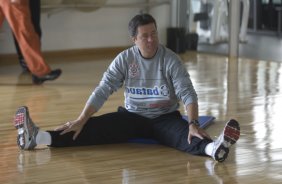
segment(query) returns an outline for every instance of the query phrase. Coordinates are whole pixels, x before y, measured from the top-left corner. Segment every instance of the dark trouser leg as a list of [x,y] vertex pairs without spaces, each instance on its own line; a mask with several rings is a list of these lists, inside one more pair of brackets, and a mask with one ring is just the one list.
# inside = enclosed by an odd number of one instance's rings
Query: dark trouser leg
[[187,121],[182,118],[181,114],[177,111],[172,113],[166,114],[154,119],[154,136],[161,144],[166,145],[191,154],[196,155],[206,155],[205,152],[205,148],[208,143],[212,142],[212,140],[206,139],[202,140],[196,137],[193,137],[192,140],[191,144],[188,144],[187,138],[188,136],[189,127]]
[[[42,32],[41,31],[40,20],[41,12],[40,7],[40,0],[29,0],[29,8],[31,15],[32,23],[34,27],[36,33],[41,37]],[[18,43],[14,35],[13,34],[14,40],[14,41],[18,57],[19,61],[20,64],[23,69],[24,70],[28,70],[28,68],[26,64],[20,48]]]
[[141,137],[148,138],[152,138],[153,133],[153,129],[152,124],[149,119],[129,112],[114,112],[99,116],[90,118],[79,135],[75,141],[72,140],[73,132],[68,133],[64,135],[58,135],[61,133],[57,131],[47,131],[51,134],[52,142],[51,147],[83,146],[90,145],[107,144],[120,143],[127,142],[129,139]]
[[41,6],[40,0],[30,0],[30,7],[32,23],[33,23],[35,31],[39,36],[40,37],[42,36],[41,25],[40,26],[41,13],[41,9],[40,4]]

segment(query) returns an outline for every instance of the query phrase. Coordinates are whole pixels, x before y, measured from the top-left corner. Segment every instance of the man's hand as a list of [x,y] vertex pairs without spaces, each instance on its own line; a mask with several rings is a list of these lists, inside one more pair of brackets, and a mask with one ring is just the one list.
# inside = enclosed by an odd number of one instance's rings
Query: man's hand
[[80,115],[76,120],[72,121],[70,121],[56,128],[55,131],[62,131],[60,134],[62,135],[69,132],[75,132],[73,138],[74,141],[78,136],[86,123],[91,116],[93,114],[97,111],[95,109],[93,106],[86,104],[83,110]]
[[80,120],[76,119],[78,120],[72,121],[70,121],[56,128],[55,131],[63,131],[59,134],[62,135],[66,133],[71,132],[73,132],[71,131],[75,132],[73,138],[73,140],[75,140],[81,131],[85,123],[84,121]]
[[203,138],[205,137],[209,139],[211,139],[211,138],[203,129],[199,127],[194,124],[190,124],[192,125],[189,125],[189,130],[188,139],[188,143],[191,144],[192,137],[195,136],[201,139],[205,139]]

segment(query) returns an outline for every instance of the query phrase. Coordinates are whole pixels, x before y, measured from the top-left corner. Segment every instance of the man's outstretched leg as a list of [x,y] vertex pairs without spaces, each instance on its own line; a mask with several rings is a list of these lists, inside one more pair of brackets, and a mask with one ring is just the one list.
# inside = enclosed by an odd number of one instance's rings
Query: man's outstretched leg
[[70,132],[61,135],[61,131],[46,131],[40,130],[34,123],[30,117],[29,112],[27,107],[23,106],[17,109],[14,120],[14,125],[18,131],[17,143],[20,149],[27,150],[35,149],[37,145],[38,146],[45,145],[52,147],[86,146],[88,145],[107,144],[122,143],[126,142],[131,139],[140,137],[145,138],[151,138],[153,131],[151,123],[149,119],[130,112],[114,112],[95,117],[91,117],[87,122],[78,137],[74,141],[73,136],[74,132]]

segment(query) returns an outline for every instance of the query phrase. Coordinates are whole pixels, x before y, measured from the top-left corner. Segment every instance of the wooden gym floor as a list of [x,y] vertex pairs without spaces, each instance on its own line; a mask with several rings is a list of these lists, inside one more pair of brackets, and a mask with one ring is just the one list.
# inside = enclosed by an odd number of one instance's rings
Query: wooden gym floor
[[[32,85],[30,76],[23,74],[17,62],[0,62],[0,97],[1,101],[0,122],[0,183],[6,184],[23,183],[53,183],[60,184],[69,183],[146,184],[157,183],[182,184],[186,183],[233,184],[240,183],[244,184],[253,183],[259,184],[272,183],[281,183],[282,179],[282,133],[281,111],[282,105],[282,68],[280,62],[265,61],[248,59],[230,59],[224,56],[211,55],[187,52],[181,56],[193,81],[199,97],[199,109],[200,115],[211,115],[216,117],[214,123],[207,127],[207,132],[214,138],[220,133],[226,121],[231,118],[237,119],[241,125],[241,136],[236,145],[232,147],[228,159],[223,163],[217,163],[207,157],[194,156],[164,146],[151,144],[122,144],[53,149],[43,147],[33,151],[20,151],[16,144],[16,129],[12,126],[13,117],[17,107],[24,105],[29,107],[31,117],[41,129],[45,130],[54,128],[58,125],[74,119],[78,116],[92,90],[98,83],[104,71],[113,58],[113,54],[107,54],[98,56],[90,54],[67,55],[63,57],[52,56],[47,58],[52,68],[63,68],[63,74],[59,79],[53,82],[47,82],[39,86]],[[123,92],[120,90],[110,97],[98,114],[115,111],[117,106],[123,104]],[[183,112],[183,108],[179,109]]]

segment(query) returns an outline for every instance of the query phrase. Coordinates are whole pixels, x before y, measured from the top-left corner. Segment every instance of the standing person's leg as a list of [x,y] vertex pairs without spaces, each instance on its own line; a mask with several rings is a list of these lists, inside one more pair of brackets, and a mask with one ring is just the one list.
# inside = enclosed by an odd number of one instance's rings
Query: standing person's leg
[[[40,0],[29,0],[29,8],[31,16],[32,23],[36,33],[37,33],[39,37],[40,39],[42,34],[41,30],[40,21],[41,13]],[[14,35],[13,33],[13,35],[15,46],[17,52],[19,63],[23,70],[28,72],[29,70],[26,63],[22,53],[20,49],[19,45]]]
[[47,80],[53,80],[59,77],[61,73],[60,69],[50,71],[52,70],[50,68],[44,60],[42,55],[39,36],[35,32],[31,21],[29,9],[29,0],[22,0],[18,1],[17,0],[13,1],[1,1],[2,10],[16,38],[19,43],[22,53],[26,61],[28,67],[32,74],[33,78],[33,83],[40,84]]
[[[1,29],[5,16],[4,18],[4,13],[3,13],[1,4],[0,5],[0,27]],[[1,0],[0,2],[1,3]]]
[[41,25],[41,0],[29,0],[30,2],[29,6],[30,8],[31,18],[35,31],[39,36],[41,39],[42,34]]
[[166,145],[191,154],[196,155],[206,155],[205,153],[205,149],[206,145],[212,142],[212,140],[206,139],[201,140],[197,137],[193,137],[191,143],[192,144],[188,144],[188,138],[189,126],[187,121],[183,119],[181,114],[177,111],[171,113],[163,115],[159,117],[154,119],[154,133],[155,139],[159,141],[161,144]]
[[38,145],[43,143],[52,147],[58,147],[81,146],[89,145],[106,144],[118,143],[127,142],[129,139],[141,137],[148,138],[152,138],[153,132],[152,124],[150,119],[128,112],[115,112],[95,117],[90,118],[79,135],[76,140],[73,140],[73,132],[67,133],[63,135],[60,135],[61,131],[39,131],[39,129],[32,121],[29,115],[28,108],[26,107],[21,107],[17,110],[14,121],[14,125],[18,131],[18,144],[21,149],[34,149]]

